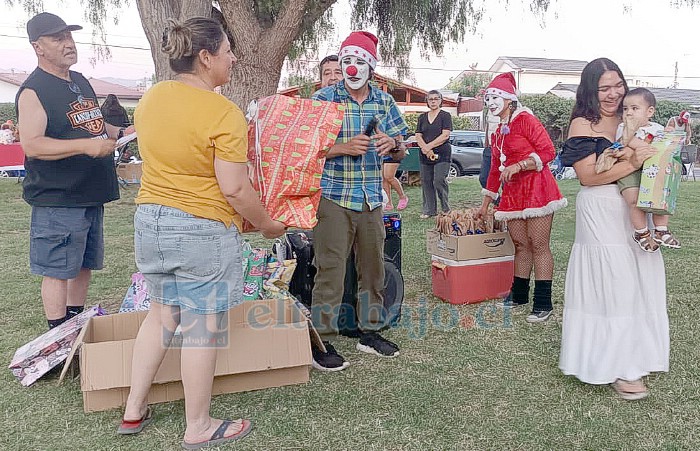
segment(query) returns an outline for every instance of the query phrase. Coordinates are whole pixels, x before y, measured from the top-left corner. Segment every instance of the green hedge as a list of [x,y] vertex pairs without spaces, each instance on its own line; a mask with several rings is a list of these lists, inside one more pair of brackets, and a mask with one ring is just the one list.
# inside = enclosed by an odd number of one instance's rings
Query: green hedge
[[[476,129],[474,125],[474,116],[456,116],[452,115],[453,129],[456,130],[469,130]],[[405,113],[404,118],[408,127],[409,134],[414,134],[416,130],[418,121],[419,113]]]
[[15,103],[0,103],[0,121],[3,123],[9,119],[16,123],[17,121],[15,110]]

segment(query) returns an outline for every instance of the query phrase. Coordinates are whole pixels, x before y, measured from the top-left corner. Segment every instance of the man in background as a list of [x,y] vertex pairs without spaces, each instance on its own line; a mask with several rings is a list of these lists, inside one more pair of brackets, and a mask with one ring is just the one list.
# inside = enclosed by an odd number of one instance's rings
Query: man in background
[[320,87],[324,88],[330,85],[334,85],[343,79],[343,76],[338,56],[334,54],[327,56],[321,60],[319,68],[321,83]]

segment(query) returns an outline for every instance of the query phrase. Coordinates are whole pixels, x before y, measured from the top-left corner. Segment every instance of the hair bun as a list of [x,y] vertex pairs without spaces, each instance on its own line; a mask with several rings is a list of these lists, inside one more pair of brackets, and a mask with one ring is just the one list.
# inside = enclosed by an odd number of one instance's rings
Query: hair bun
[[183,23],[175,20],[176,19],[167,19],[167,25],[163,33],[162,46],[162,51],[166,53],[170,59],[178,59],[192,55],[192,37],[191,30],[183,25]]

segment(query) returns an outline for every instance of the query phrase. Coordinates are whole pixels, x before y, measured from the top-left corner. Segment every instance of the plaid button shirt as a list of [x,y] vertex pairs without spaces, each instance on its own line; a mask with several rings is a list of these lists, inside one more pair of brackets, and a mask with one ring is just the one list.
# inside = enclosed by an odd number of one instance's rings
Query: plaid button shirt
[[[382,184],[381,161],[376,148],[372,142],[364,156],[354,156],[343,155],[326,160],[321,182],[322,196],[345,208],[361,212],[365,203],[373,210],[382,205]],[[362,133],[372,118],[376,116],[379,121],[378,129],[392,137],[402,136],[407,133],[407,126],[394,100],[390,95],[371,85],[368,97],[362,104],[358,104],[349,94],[344,85],[344,80],[336,84],[317,91],[312,97],[313,99],[345,104],[346,108],[342,127],[336,142],[343,143],[350,141],[354,136]]]

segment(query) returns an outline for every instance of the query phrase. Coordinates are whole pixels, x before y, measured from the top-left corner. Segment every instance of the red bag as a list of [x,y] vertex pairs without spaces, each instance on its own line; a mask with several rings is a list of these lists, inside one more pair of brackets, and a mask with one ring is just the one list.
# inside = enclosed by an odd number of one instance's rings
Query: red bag
[[[249,146],[248,150],[249,174],[254,189],[259,193],[262,203],[272,218],[294,228],[311,229],[317,224],[316,215],[321,195],[320,186],[326,152],[334,145],[341,127],[344,114],[344,105],[329,102],[295,98],[279,95],[273,95],[254,102],[249,109]],[[252,225],[244,220],[244,232],[254,231]]]

